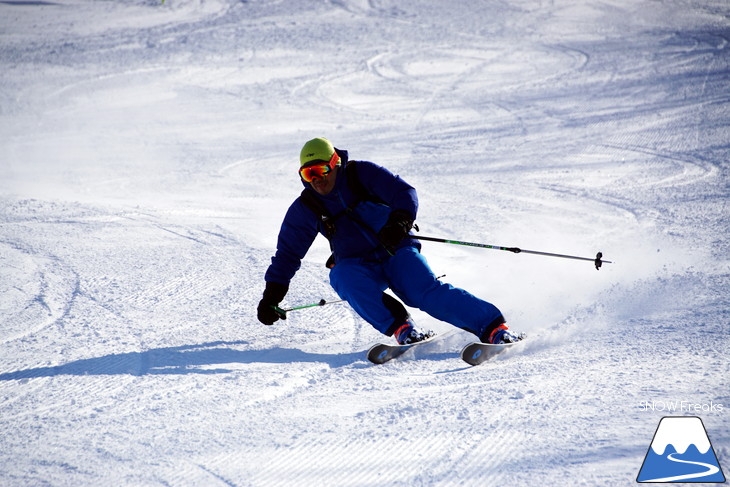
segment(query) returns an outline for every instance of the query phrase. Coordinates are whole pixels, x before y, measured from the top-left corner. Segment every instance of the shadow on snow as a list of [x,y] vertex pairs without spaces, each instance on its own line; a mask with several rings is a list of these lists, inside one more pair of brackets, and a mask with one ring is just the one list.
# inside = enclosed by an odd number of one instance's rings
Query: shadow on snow
[[237,350],[230,347],[249,344],[245,341],[229,342],[219,341],[195,345],[153,349],[148,351],[113,354],[95,358],[83,359],[57,366],[33,368],[0,374],[0,381],[17,380],[65,375],[129,375],[168,374],[216,374],[232,372],[229,368],[210,368],[206,366],[229,364],[274,363],[294,363],[299,362],[326,363],[333,367],[340,367],[352,364],[364,359],[363,352],[356,352],[340,354],[327,354],[311,353],[296,349],[276,347],[262,350]]

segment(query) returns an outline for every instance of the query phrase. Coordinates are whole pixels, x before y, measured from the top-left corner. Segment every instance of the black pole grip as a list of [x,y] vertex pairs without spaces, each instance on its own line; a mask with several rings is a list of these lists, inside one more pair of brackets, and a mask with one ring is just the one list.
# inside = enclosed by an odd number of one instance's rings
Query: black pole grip
[[594,263],[597,270],[600,270],[601,267],[603,262],[602,261],[602,256],[603,256],[601,252],[598,252],[595,260]]

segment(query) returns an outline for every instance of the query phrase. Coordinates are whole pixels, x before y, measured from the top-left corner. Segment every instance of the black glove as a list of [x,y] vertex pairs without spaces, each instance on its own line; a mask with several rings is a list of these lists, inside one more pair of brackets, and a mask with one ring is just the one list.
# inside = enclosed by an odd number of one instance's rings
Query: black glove
[[413,226],[413,219],[407,210],[394,210],[389,216],[388,220],[378,234],[380,241],[387,247],[393,247],[399,244],[402,240],[408,236],[409,232]]
[[278,306],[285,296],[288,290],[288,286],[274,282],[267,282],[266,287],[263,293],[263,297],[259,303],[257,309],[257,316],[259,321],[266,325],[272,325],[279,319],[286,319],[286,315],[276,311],[272,306]]

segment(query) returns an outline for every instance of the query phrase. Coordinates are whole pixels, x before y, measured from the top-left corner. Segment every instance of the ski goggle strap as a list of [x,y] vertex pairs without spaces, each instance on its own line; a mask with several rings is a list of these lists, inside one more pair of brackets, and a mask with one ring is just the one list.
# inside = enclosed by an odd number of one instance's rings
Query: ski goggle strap
[[320,179],[326,177],[336,166],[340,159],[336,151],[334,152],[329,162],[321,161],[315,161],[311,162],[306,165],[301,167],[299,171],[299,174],[302,180],[306,182],[311,182],[315,179]]

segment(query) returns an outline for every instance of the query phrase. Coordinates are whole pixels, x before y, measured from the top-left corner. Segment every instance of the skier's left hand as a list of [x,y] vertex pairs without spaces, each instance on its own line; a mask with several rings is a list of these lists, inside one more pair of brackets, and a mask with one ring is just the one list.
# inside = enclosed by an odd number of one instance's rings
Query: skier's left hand
[[407,211],[403,210],[394,210],[389,216],[388,220],[378,234],[380,241],[387,247],[393,247],[400,243],[403,239],[407,237],[409,232],[413,226],[413,219]]

